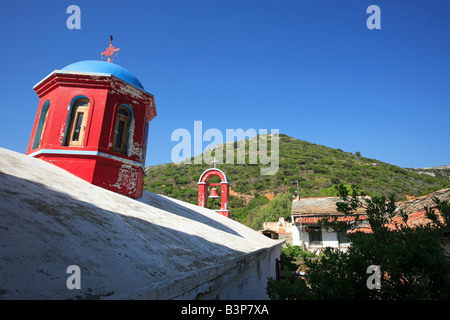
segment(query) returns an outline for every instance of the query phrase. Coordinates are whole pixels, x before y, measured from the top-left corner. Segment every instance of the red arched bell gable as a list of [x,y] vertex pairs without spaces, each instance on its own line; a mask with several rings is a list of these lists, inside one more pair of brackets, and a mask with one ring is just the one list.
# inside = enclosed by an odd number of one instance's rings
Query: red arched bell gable
[[230,183],[228,181],[228,179],[224,172],[216,168],[210,168],[203,172],[199,179],[199,183],[203,182],[208,183],[208,182],[212,177],[217,176],[221,179],[221,183],[222,182]]
[[207,204],[209,180],[213,177],[218,176],[221,180],[220,184],[221,190],[221,209],[216,211],[224,216],[229,217],[230,212],[229,207],[229,182],[227,177],[224,172],[216,168],[210,168],[203,172],[198,181],[199,187],[198,201],[198,205],[205,208]]

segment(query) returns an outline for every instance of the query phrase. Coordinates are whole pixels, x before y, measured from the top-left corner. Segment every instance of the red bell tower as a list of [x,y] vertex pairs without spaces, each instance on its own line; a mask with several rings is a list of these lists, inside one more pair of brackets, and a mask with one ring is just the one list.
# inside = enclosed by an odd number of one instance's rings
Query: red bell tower
[[[203,172],[199,179],[198,183],[199,187],[198,200],[198,205],[202,207],[207,207],[207,198],[216,198],[220,197],[221,207],[217,212],[229,218],[230,217],[229,202],[229,197],[230,185],[227,177],[224,172],[216,168],[215,167],[215,159],[214,162],[214,168],[210,168]],[[216,176],[220,178],[220,183],[209,183],[209,179]],[[221,193],[219,197],[216,187],[220,187]],[[209,187],[213,185],[213,189],[209,193]]]
[[[113,63],[108,55],[108,61],[82,61],[71,64],[60,70],[55,70],[36,85],[34,89],[40,100],[27,152],[28,155],[50,162],[95,185],[135,198],[142,197],[145,172],[145,160],[149,122],[156,116],[154,96],[146,91],[138,79],[127,70]],[[119,50],[112,47],[111,54]]]

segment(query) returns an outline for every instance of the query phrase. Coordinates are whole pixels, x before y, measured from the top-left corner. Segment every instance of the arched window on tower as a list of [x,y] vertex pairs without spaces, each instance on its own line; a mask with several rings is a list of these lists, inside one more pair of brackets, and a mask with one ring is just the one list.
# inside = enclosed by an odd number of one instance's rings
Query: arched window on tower
[[86,126],[89,110],[89,100],[85,98],[80,99],[76,100],[72,107],[69,125],[66,138],[65,146],[83,146],[83,143],[86,130]]
[[146,120],[145,123],[144,138],[143,149],[142,156],[142,160],[141,160],[143,165],[145,165],[146,157],[147,145],[148,139],[149,121],[150,120]]
[[118,110],[116,115],[116,119],[114,128],[114,132],[112,150],[116,152],[126,154],[127,150],[127,146],[128,142],[130,125],[132,117],[131,111],[125,106],[120,106]]
[[50,100],[46,100],[42,107],[39,118],[37,127],[36,129],[32,147],[32,149],[35,149],[39,147],[41,143],[42,137],[45,127],[47,120],[47,116],[50,103]]

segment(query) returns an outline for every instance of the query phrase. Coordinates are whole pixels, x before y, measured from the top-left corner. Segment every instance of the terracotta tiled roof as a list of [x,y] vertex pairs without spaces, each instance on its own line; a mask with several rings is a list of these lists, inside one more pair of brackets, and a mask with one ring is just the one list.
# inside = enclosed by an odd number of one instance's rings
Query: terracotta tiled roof
[[[338,213],[335,203],[344,201],[339,197],[320,197],[318,198],[306,198],[294,199],[292,205],[291,210],[291,214],[295,215],[302,214],[334,214]],[[357,213],[362,213],[365,211],[362,209],[358,209]]]
[[[442,189],[425,196],[420,197],[406,201],[397,203],[397,211],[402,210],[409,215],[408,226],[413,228],[419,226],[424,225],[431,222],[426,216],[424,209],[425,206],[429,207],[433,207],[434,203],[433,198],[436,197],[442,200],[450,200],[450,188]],[[403,227],[404,223],[400,216],[396,216],[388,226],[390,230],[395,230],[396,224]],[[358,231],[368,233],[372,233],[372,230],[369,225],[368,227],[359,228],[352,231],[353,232]],[[436,213],[440,214],[439,213],[436,209]]]
[[[426,215],[425,211],[420,211],[410,214],[409,213],[409,218],[407,222],[410,227],[414,227],[424,225],[432,221],[426,217]],[[399,225],[404,225],[404,223],[401,217],[394,217],[392,222],[389,226],[390,229],[395,229],[395,223]]]
[[[425,211],[420,211],[409,214],[409,219],[408,217],[407,225],[412,228],[425,225],[431,222],[431,220],[426,217],[426,215]],[[405,226],[405,224],[401,217],[397,216],[392,219],[392,221],[387,226],[390,230],[394,230],[396,229],[396,225],[399,226]],[[371,225],[353,230],[350,232],[358,232],[371,233],[373,232],[370,226]],[[436,210],[435,209],[435,213],[439,214],[440,213]]]
[[[345,217],[342,213],[338,212],[335,204],[343,200],[339,197],[320,197],[318,198],[307,198],[293,199],[291,213],[294,217],[294,221],[297,226],[300,222],[299,217],[301,214],[301,223],[307,225],[317,225],[324,215],[339,216],[338,221],[354,221],[354,217],[349,216]],[[397,203],[397,210],[403,210],[409,214],[408,226],[413,227],[424,225],[431,221],[425,216],[424,206],[433,207],[433,198],[437,197],[443,200],[450,200],[450,188],[437,191],[429,195],[406,201]],[[402,225],[404,224],[401,217],[395,217],[388,228],[395,229],[395,224]],[[360,214],[360,220],[368,220],[363,208],[359,208],[355,213]],[[372,233],[370,226],[365,226],[352,231],[353,232],[358,231]]]
[[444,200],[450,201],[450,188],[442,189],[425,196],[420,197],[406,201],[397,203],[397,209],[402,210],[408,213],[413,213],[418,212],[423,210],[425,206],[429,207],[433,207],[434,203],[433,198],[436,197],[443,201]]
[[[323,216],[302,216],[300,221],[300,217],[296,217],[294,220],[296,225],[299,225],[301,221],[301,223],[305,225],[316,225],[320,222],[319,221],[323,219]],[[340,215],[337,219],[338,222],[350,222],[355,221],[355,216],[349,216]],[[363,214],[359,215],[359,220],[367,220],[367,216]],[[330,220],[331,222],[331,217]]]

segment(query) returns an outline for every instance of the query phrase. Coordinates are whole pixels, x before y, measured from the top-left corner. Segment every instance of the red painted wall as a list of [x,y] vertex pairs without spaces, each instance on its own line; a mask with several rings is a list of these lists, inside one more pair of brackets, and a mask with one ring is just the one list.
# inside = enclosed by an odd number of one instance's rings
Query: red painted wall
[[[154,97],[147,92],[131,85],[113,76],[101,76],[78,73],[54,72],[34,87],[40,101],[32,131],[27,153],[56,165],[95,185],[135,198],[142,197],[143,187],[145,158],[144,157],[145,125],[156,116]],[[69,124],[69,107],[76,96],[89,98],[90,104],[83,145],[79,147],[64,145],[66,128]],[[126,105],[131,109],[133,114],[129,132],[131,136],[129,140],[127,155],[112,151],[112,146],[117,110],[121,105]],[[43,132],[40,145],[33,149],[33,143],[43,105],[48,99],[50,103]]]

